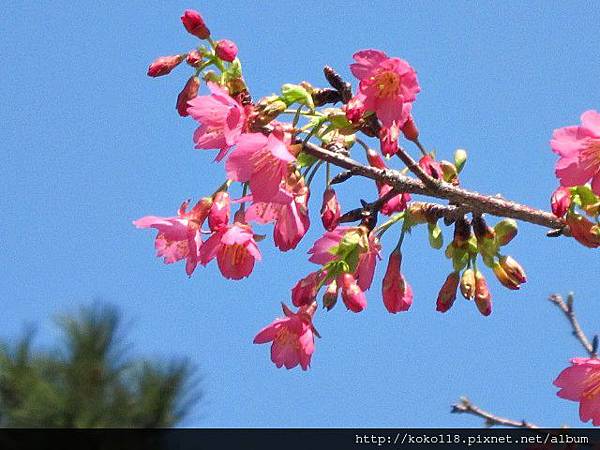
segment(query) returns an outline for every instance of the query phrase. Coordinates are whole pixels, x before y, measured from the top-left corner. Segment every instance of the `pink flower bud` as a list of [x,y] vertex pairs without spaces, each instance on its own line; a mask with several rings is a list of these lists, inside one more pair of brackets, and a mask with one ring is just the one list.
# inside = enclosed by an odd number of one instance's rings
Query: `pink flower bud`
[[344,106],[347,119],[354,125],[358,125],[362,118],[366,110],[363,102],[360,97],[354,96],[348,103],[345,107]]
[[337,302],[339,288],[335,279],[328,285],[323,297],[322,301],[323,303],[323,307],[329,311],[334,307]]
[[492,304],[491,295],[485,278],[481,272],[477,271],[475,275],[476,280],[475,293],[475,302],[478,309],[481,314],[485,316],[489,316],[492,311]]
[[402,132],[406,139],[416,142],[418,140],[419,132],[413,119],[412,114],[404,124],[401,129]]
[[181,20],[184,26],[189,33],[196,36],[201,39],[207,39],[210,35],[210,31],[206,26],[204,21],[202,17],[198,12],[194,10],[189,9],[184,11],[184,13],[181,17]]
[[505,287],[512,290],[520,290],[520,284],[517,279],[512,276],[505,269],[501,264],[495,263],[492,268],[495,275],[499,282]]
[[219,41],[218,40],[215,50],[216,55],[223,61],[232,62],[236,57],[238,53],[238,49],[236,45],[232,40],[223,39]]
[[178,95],[176,104],[176,108],[180,116],[184,117],[190,115],[187,111],[188,105],[188,101],[191,100],[197,96],[200,84],[199,78],[195,76],[191,76],[188,80],[186,84],[182,90]]
[[202,60],[202,54],[197,50],[195,49],[190,51],[187,55],[186,60],[187,64],[188,64],[193,67],[197,67],[200,63]]
[[402,256],[400,252],[397,248],[390,255],[387,269],[382,284],[382,293],[384,305],[389,312],[394,314],[403,311],[407,311],[413,303],[413,294],[411,286],[407,283],[400,269]]
[[151,63],[148,69],[147,75],[151,77],[157,77],[169,74],[172,70],[182,62],[186,55],[174,55],[172,56],[163,56],[158,58]]
[[299,280],[292,289],[292,303],[297,307],[304,305],[308,305],[312,304],[316,297],[318,292],[318,288],[323,276],[322,272],[318,271],[311,273],[304,278]]
[[385,169],[386,165],[382,157],[381,157],[379,153],[375,152],[373,149],[369,148],[367,152],[367,157],[369,165],[381,169]]
[[229,223],[230,205],[230,201],[229,194],[225,191],[219,191],[215,196],[208,218],[208,223],[210,228],[213,233]]
[[366,307],[367,303],[363,290],[359,287],[355,278],[351,273],[343,273],[337,283],[341,285],[342,295],[342,299],[347,308],[353,312],[357,313],[362,311]]
[[419,161],[419,165],[427,174],[436,179],[443,180],[443,171],[441,166],[439,162],[435,161],[430,155],[424,155]]
[[513,258],[510,256],[503,256],[499,258],[499,263],[506,272],[519,283],[526,283],[527,279],[525,272],[521,265]]
[[438,295],[436,305],[436,310],[442,313],[448,311],[452,307],[454,302],[456,298],[457,290],[460,279],[459,272],[451,272],[448,276],[441,288]]
[[572,213],[567,214],[566,221],[569,226],[572,235],[578,242],[587,247],[592,248],[600,247],[600,227],[581,215]]
[[337,227],[341,213],[341,208],[337,198],[335,190],[333,188],[329,188],[324,191],[323,197],[323,201],[321,209],[321,217],[324,228],[329,231],[333,231]]
[[559,186],[553,193],[551,197],[551,206],[553,214],[559,218],[564,216],[568,210],[571,204],[571,193],[568,187]]

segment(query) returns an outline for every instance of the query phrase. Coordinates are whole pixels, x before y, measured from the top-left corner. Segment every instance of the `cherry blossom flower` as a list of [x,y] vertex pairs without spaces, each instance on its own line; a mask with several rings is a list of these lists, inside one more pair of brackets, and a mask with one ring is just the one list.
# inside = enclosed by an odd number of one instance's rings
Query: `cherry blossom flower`
[[212,94],[204,96],[198,96],[188,102],[189,107],[187,111],[191,117],[200,123],[194,134],[193,139],[197,149],[220,149],[215,161],[221,161],[242,133],[246,118],[246,114],[243,107],[229,95],[227,91],[215,83],[208,82],[207,86]]
[[261,254],[256,243],[251,227],[247,224],[236,221],[234,224],[223,226],[216,231],[212,235],[202,246],[199,253],[199,262],[203,265],[207,265],[210,261],[216,257],[219,269],[225,278],[237,280],[241,279],[250,275],[254,267],[255,261],[261,260]]
[[[385,203],[379,211],[383,214],[389,216],[395,212],[400,212],[406,209],[407,204],[411,198],[410,194],[406,193],[400,193]],[[369,148],[367,152],[367,157],[369,165],[381,169],[385,169],[387,167],[381,156],[373,150]],[[384,184],[376,180],[376,184],[378,189],[379,197],[380,198],[387,194],[392,188],[390,185]]]
[[324,191],[321,212],[321,218],[323,226],[326,230],[331,231],[337,227],[341,213],[341,209],[335,190],[330,187]]
[[317,295],[319,286],[326,274],[321,271],[315,271],[298,281],[292,289],[292,303],[297,307],[312,304]]
[[303,178],[298,179],[291,174],[281,186],[278,194],[269,202],[254,202],[246,212],[246,219],[263,224],[271,222],[275,223],[273,234],[275,246],[284,252],[295,248],[307,232],[310,226],[308,211],[309,188],[305,185]]
[[296,313],[292,312],[287,306],[283,305],[282,306],[285,317],[277,319],[269,325],[262,329],[255,337],[253,342],[256,344],[262,344],[272,342],[271,349],[271,361],[279,368],[284,366],[288,369],[292,369],[298,365],[304,370],[308,369],[310,365],[312,355],[314,352],[314,337],[316,333],[312,323],[312,319],[317,307],[316,303],[312,303],[311,305],[300,307]]
[[295,156],[291,153],[289,148],[290,140],[289,135],[280,130],[276,130],[268,136],[258,133],[251,133],[243,134],[238,138],[236,148],[229,156],[226,165],[226,169],[228,178],[235,181],[248,182],[255,202],[268,202],[274,199],[279,193],[281,184],[288,173],[288,165],[295,160]]
[[229,223],[230,207],[230,201],[229,194],[225,191],[220,191],[215,194],[208,218],[209,227],[211,231],[218,231],[221,227],[225,226]]
[[581,125],[564,127],[555,130],[550,143],[553,151],[560,157],[555,167],[556,175],[563,187],[582,185],[591,180],[591,186],[594,193],[600,195],[600,113],[593,110],[588,110],[581,115]]
[[385,128],[389,128],[394,124],[400,128],[408,119],[409,115],[403,106],[414,101],[420,89],[414,69],[404,60],[397,58],[390,58],[383,51],[369,49],[357,52],[353,56],[354,62],[350,67],[353,74],[360,80],[358,96],[367,110],[375,112]]
[[553,383],[557,387],[561,388],[557,393],[558,396],[565,399],[579,402],[579,413],[581,421],[587,422],[591,420],[594,426],[600,426],[600,359],[596,358],[573,358],[571,361],[572,366],[567,368],[562,371]]
[[367,305],[367,301],[363,290],[359,285],[355,277],[349,273],[344,273],[338,278],[338,283],[341,287],[342,299],[347,308],[351,311],[357,313],[362,311]]
[[567,212],[571,204],[571,193],[569,189],[562,186],[559,186],[553,193],[551,197],[551,206],[553,214],[559,218],[564,216]]
[[190,211],[186,212],[189,202],[183,202],[176,217],[145,216],[132,223],[138,228],[154,228],[159,231],[154,242],[158,257],[163,257],[165,264],[170,264],[186,258],[186,272],[190,277],[198,264],[199,250],[202,244],[200,231],[202,224],[208,215],[212,202],[212,198],[203,198]]

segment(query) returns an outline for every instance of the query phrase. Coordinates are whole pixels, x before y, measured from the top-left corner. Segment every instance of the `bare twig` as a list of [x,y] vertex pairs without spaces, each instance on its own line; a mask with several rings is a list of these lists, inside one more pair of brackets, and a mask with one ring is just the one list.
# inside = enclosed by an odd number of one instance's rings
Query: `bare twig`
[[451,412],[460,414],[464,413],[473,415],[484,419],[486,426],[492,427],[493,426],[505,426],[517,428],[536,429],[540,427],[524,420],[519,421],[498,416],[482,409],[475,405],[466,397],[462,397],[459,402],[453,405]]
[[567,297],[567,302],[563,300],[562,296],[558,294],[554,294],[549,297],[549,301],[555,304],[564,314],[569,321],[573,330],[573,334],[580,342],[591,358],[597,357],[594,347],[581,328],[573,310],[573,300],[574,298],[571,292]]
[[395,170],[387,169],[380,169],[370,166],[365,166],[346,156],[323,148],[307,141],[304,145],[304,151],[317,158],[331,163],[339,167],[350,170],[355,174],[391,185],[396,191],[419,194],[448,200],[466,210],[471,212],[486,213],[500,217],[507,217],[542,226],[553,230],[558,229],[563,230],[563,234],[568,235],[569,231],[564,221],[545,211],[536,209],[496,196],[488,196],[464,189],[435,179],[436,187],[428,187],[422,181],[406,176]]

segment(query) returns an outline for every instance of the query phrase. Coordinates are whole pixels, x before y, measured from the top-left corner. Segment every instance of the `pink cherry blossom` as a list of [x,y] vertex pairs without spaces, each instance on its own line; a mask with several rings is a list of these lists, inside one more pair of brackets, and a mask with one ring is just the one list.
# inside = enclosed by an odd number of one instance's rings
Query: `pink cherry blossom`
[[560,157],[555,167],[555,172],[562,186],[570,187],[584,184],[591,180],[591,187],[596,194],[600,195],[600,113],[594,110],[588,110],[581,115],[581,125],[564,127],[555,130],[550,143],[553,151]]
[[278,194],[269,202],[254,202],[246,212],[246,219],[263,224],[271,222],[275,223],[273,234],[275,246],[284,252],[295,248],[307,232],[310,226],[310,221],[308,213],[308,206],[309,190],[303,179],[295,180],[290,176],[280,189]]
[[389,312],[394,314],[403,311],[407,311],[413,303],[413,294],[412,289],[401,272],[400,268],[402,256],[399,250],[394,250],[390,255],[388,265],[382,284],[382,294],[384,305]]
[[163,257],[164,263],[170,264],[186,258],[186,272],[190,277],[197,266],[199,253],[202,243],[200,229],[208,214],[212,202],[211,198],[204,198],[187,213],[188,202],[183,202],[176,217],[145,216],[132,223],[138,228],[154,228],[159,231],[154,242],[158,257]]
[[394,156],[398,151],[398,142],[400,130],[394,123],[391,127],[382,127],[379,134],[380,144],[381,153],[387,157]]
[[587,247],[592,248],[596,248],[600,247],[600,226],[591,221],[585,217],[575,213],[568,213],[566,217],[566,222],[569,226],[572,235],[578,242]]
[[204,96],[198,96],[189,101],[187,111],[200,125],[196,130],[193,137],[196,149],[220,149],[215,161],[221,161],[242,133],[246,118],[246,114],[243,107],[229,95],[227,91],[215,83],[208,82],[207,86],[212,94]]
[[289,149],[289,135],[279,130],[271,133],[268,137],[260,133],[248,133],[240,136],[235,149],[228,158],[226,168],[228,178],[235,181],[248,182],[255,202],[268,202],[274,199],[279,193],[281,183],[288,173],[288,165],[296,159]]
[[[368,290],[371,286],[377,261],[380,257],[381,246],[377,237],[373,233],[369,233],[366,239],[369,247],[365,249],[361,249],[356,268],[353,275],[357,279],[359,288],[364,291]],[[325,232],[323,236],[316,241],[308,252],[311,256],[309,261],[319,265],[323,265],[335,259],[335,255],[331,252],[331,248],[338,245],[346,233],[351,232],[367,233],[360,227],[353,227],[339,226],[332,231]]]
[[580,403],[579,408],[580,419],[584,422],[592,421],[593,426],[600,426],[600,359],[596,358],[573,358],[571,361],[572,366],[563,370],[556,379],[553,384],[561,389],[556,393],[559,397]]
[[443,171],[441,166],[439,162],[438,162],[429,155],[425,155],[419,160],[418,164],[427,174],[433,178],[438,179],[443,179]]
[[385,128],[389,128],[395,123],[399,128],[405,123],[409,116],[403,106],[414,101],[420,89],[414,69],[404,60],[397,58],[390,58],[383,51],[369,49],[357,52],[353,56],[354,62],[350,67],[352,72],[360,81],[358,95],[367,110],[375,112]]
[[296,313],[292,312],[287,306],[282,305],[285,317],[277,319],[269,325],[261,330],[255,337],[253,342],[256,344],[262,344],[272,342],[271,349],[271,361],[279,368],[285,366],[287,370],[300,365],[303,370],[307,370],[310,365],[312,355],[314,352],[314,339],[315,331],[312,323],[312,319],[317,307],[316,303],[312,303],[311,305],[300,307]]
[[199,262],[203,265],[207,264],[216,257],[219,268],[222,274],[225,278],[237,280],[249,276],[253,269],[256,260],[261,260],[261,254],[255,241],[253,232],[249,225],[238,222],[233,223],[235,224],[223,226],[216,231],[212,235],[202,246],[199,253]]

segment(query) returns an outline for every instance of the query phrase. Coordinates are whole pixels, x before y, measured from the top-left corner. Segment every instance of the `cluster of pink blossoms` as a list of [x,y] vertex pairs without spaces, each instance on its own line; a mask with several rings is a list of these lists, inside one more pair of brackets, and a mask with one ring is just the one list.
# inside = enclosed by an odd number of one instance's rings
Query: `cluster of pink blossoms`
[[[311,138],[330,150],[347,154],[357,141],[364,148],[366,163],[377,169],[387,169],[386,159],[398,154],[401,135],[423,152],[417,166],[430,178],[457,186],[467,153],[457,149],[453,162],[438,160],[422,146],[412,112],[413,104],[420,89],[415,70],[406,61],[372,49],[355,52],[350,69],[359,82],[354,95],[331,69],[325,68],[326,76],[333,89],[316,88],[306,82],[282,85],[281,92],[253,101],[242,74],[237,45],[228,39],[214,41],[200,13],[187,9],[181,19],[187,32],[205,42],[185,53],[157,58],[149,67],[148,76],[156,77],[168,74],[185,60],[194,72],[177,97],[176,108],[180,116],[189,116],[199,124],[192,138],[196,149],[216,150],[215,162],[223,162],[227,181],[189,210],[189,201],[183,203],[175,217],[147,216],[133,222],[139,228],[155,228],[158,232],[155,241],[156,253],[168,264],[184,260],[186,273],[191,276],[198,264],[205,266],[215,259],[224,278],[239,280],[250,275],[261,256],[257,243],[264,237],[254,233],[253,226],[272,224],[274,244],[283,252],[296,248],[310,228],[309,207],[312,180],[324,163],[305,153],[304,146]],[[402,225],[397,245],[390,252],[380,291],[383,306],[392,314],[409,310],[413,302],[413,290],[401,270],[403,238],[416,225],[427,224],[430,246],[440,250],[443,239],[437,216],[404,192],[391,193],[392,186],[376,180],[379,207],[364,206],[359,219],[343,212],[333,185],[353,176],[339,172],[333,179],[328,162],[320,211],[324,233],[309,250],[309,261],[319,267],[298,281],[290,291],[294,310],[283,304],[283,316],[261,330],[254,339],[256,344],[271,343],[271,359],[277,367],[309,369],[318,334],[313,323],[322,289],[321,306],[330,311],[340,298],[346,309],[358,314],[368,306],[366,294],[372,287],[376,265],[382,258],[381,237],[398,222]],[[454,219],[454,236],[444,251],[452,266],[437,296],[436,310],[444,314],[453,307],[458,291],[486,317],[492,312],[492,299],[486,279],[476,262],[479,257],[506,289],[517,290],[528,280],[523,269],[515,259],[500,251],[518,234],[515,220],[505,219],[491,227],[479,213]],[[550,144],[560,158],[555,169],[561,185],[552,196],[552,211],[569,225],[572,236],[587,247],[600,247],[600,114],[592,110],[582,114],[582,125],[557,129]],[[581,402],[581,419],[600,424],[600,365],[596,358],[577,358],[555,381],[561,397]],[[380,152],[375,151],[355,136],[359,132],[379,139]],[[377,225],[377,214],[390,217],[385,223]],[[342,102],[342,106],[319,109],[324,104]],[[241,187],[238,197],[231,197],[234,186]],[[290,114],[291,121],[279,121],[284,114]],[[202,80],[207,92],[200,95]],[[342,224],[360,220],[355,226]]]
[[[561,184],[551,196],[552,211],[557,217],[564,218],[573,237],[584,246],[592,248],[600,248],[600,112],[589,110],[581,114],[581,125],[564,127],[555,130],[550,142],[553,152],[559,156],[555,169],[555,174]],[[584,422],[592,421],[593,425],[600,426],[600,360],[596,357],[591,358],[575,358],[571,360],[572,366],[564,370],[553,383],[561,389],[557,395],[562,398],[579,402],[580,419]]]

